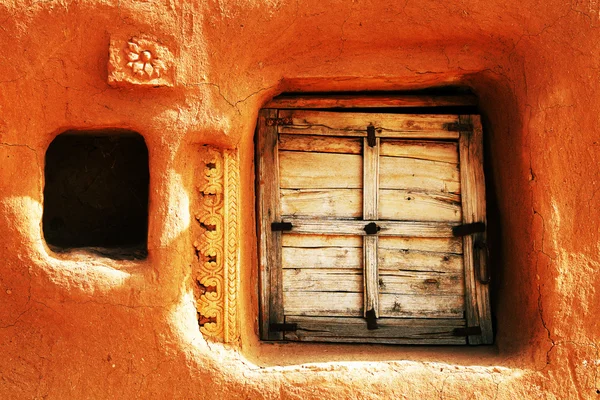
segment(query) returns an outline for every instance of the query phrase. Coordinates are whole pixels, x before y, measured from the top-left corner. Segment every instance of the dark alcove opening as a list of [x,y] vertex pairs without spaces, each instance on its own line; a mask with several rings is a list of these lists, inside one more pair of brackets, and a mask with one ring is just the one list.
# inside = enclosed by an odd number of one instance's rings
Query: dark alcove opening
[[148,149],[142,136],[134,132],[115,129],[90,131],[67,131],[57,136],[50,145],[46,153],[43,222],[43,231],[46,242],[53,251],[60,252],[84,248],[90,252],[116,259],[134,259],[145,258],[147,253],[147,236],[149,177]]

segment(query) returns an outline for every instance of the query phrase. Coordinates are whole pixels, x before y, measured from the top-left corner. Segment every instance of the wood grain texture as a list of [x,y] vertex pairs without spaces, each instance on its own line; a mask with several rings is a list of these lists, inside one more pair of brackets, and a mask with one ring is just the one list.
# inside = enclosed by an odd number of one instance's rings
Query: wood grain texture
[[333,268],[356,269],[362,269],[362,248],[325,247],[321,248],[308,248],[282,247],[282,265],[284,269],[293,268]]
[[[378,218],[379,199],[379,159],[380,139],[376,137],[374,146],[369,146],[368,138],[363,138],[363,145],[363,212],[364,219],[374,220]],[[379,317],[378,265],[377,258],[377,248],[378,236],[365,236],[363,240],[363,252],[364,260],[363,265],[364,281],[364,298],[363,315],[366,317],[368,311],[373,310],[376,317]]]
[[345,342],[396,344],[428,344],[432,345],[449,344],[466,344],[466,338],[451,335],[454,329],[465,327],[465,319],[410,319],[382,318],[378,319],[378,329],[369,331],[366,326],[366,322],[363,318],[325,317],[312,317],[286,316],[286,322],[297,324],[298,328],[295,332],[285,332],[285,339],[296,341]]
[[[333,247],[354,247],[358,248],[362,247],[362,237],[358,236],[340,235],[323,235],[297,234],[285,232],[282,236],[282,243],[283,247],[301,247],[310,248]],[[462,239],[460,239],[460,247],[462,250]]]
[[[415,318],[462,318],[464,310],[464,296],[456,295],[418,295],[386,294],[379,294],[379,317]],[[283,292],[285,315],[316,316],[363,316],[364,297],[363,293],[299,291],[295,292]]]
[[[460,142],[461,184],[464,191],[462,203],[463,207],[463,223],[486,222],[485,180],[483,170],[483,132],[479,116],[460,116],[461,123],[469,123],[473,125],[473,131],[460,132]],[[485,233],[479,233],[475,235],[468,235],[463,238],[465,278],[467,297],[466,312],[467,321],[469,326],[481,326],[482,335],[468,336],[468,344],[493,344],[493,336],[488,286],[479,282],[476,278],[473,249],[475,239],[485,242]]]
[[388,139],[382,139],[380,154],[384,156],[402,157],[430,161],[445,162],[454,164],[458,164],[459,160],[458,153],[458,146],[457,142],[439,141],[406,140]]
[[458,254],[462,254],[463,243],[461,238],[449,237],[451,238],[429,238],[407,237],[393,237],[386,236],[380,237],[379,244],[379,249],[390,249],[402,251],[407,250],[415,250],[425,252],[449,253]]
[[265,108],[295,109],[300,108],[340,108],[344,109],[363,108],[387,108],[410,107],[443,107],[466,106],[477,106],[477,98],[473,95],[450,95],[444,96],[422,95],[389,95],[385,94],[365,95],[350,95],[330,94],[326,96],[317,95],[281,96],[276,97],[266,104]]
[[279,149],[281,150],[326,153],[358,154],[362,154],[362,139],[357,137],[349,138],[321,136],[305,135],[289,135],[281,134],[279,137]]
[[379,295],[378,274],[377,245],[378,237],[369,235],[363,238],[363,252],[364,258],[363,267],[364,297],[363,314],[366,318],[367,311],[371,310],[375,310],[375,316],[379,318]]
[[380,271],[386,270],[407,271],[433,271],[441,273],[459,273],[463,272],[463,256],[450,253],[440,253],[409,250],[398,250],[394,249],[380,248],[378,256],[379,266]]
[[380,189],[400,189],[430,192],[460,193],[460,177],[458,165],[450,163],[408,158],[380,156]]
[[459,223],[462,219],[461,210],[460,196],[452,193],[432,192],[418,192],[411,190],[388,190],[382,189],[379,193],[379,218],[387,220],[424,221],[453,222]]
[[358,218],[362,216],[362,191],[359,189],[283,189],[280,191],[281,207],[281,212],[284,219],[288,216],[318,217],[327,218]]
[[258,183],[257,190],[259,213],[259,241],[260,245],[259,252],[260,292],[261,312],[260,316],[261,332],[261,338],[267,340],[279,340],[284,337],[281,333],[269,332],[269,323],[280,323],[284,322],[283,307],[283,300],[281,278],[281,232],[271,232],[270,227],[271,223],[280,219],[279,192],[279,175],[277,171],[278,159],[276,127],[268,127],[264,121],[268,118],[274,118],[278,115],[276,110],[260,110],[257,134],[257,155]]
[[352,188],[361,189],[363,182],[362,175],[363,165],[361,155],[301,152],[283,151],[279,151],[280,181],[280,187],[286,189],[303,189]]
[[339,136],[353,136],[366,137],[366,130],[369,125],[375,126],[377,137],[452,139],[458,139],[458,132],[447,131],[446,124],[455,123],[459,121],[456,115],[416,114],[392,114],[370,113],[345,113],[322,111],[300,110],[281,110],[279,114],[281,118],[289,118],[294,122],[289,125],[282,125],[278,127],[279,133]]
[[[377,279],[378,293],[431,295],[464,295],[464,279],[462,271],[455,273],[444,273],[413,271],[408,270],[396,271],[380,271]],[[309,269],[291,269],[285,268],[283,272],[284,291],[317,292],[353,292],[358,293],[364,290],[363,270],[359,269],[337,268],[317,269],[313,268]]]

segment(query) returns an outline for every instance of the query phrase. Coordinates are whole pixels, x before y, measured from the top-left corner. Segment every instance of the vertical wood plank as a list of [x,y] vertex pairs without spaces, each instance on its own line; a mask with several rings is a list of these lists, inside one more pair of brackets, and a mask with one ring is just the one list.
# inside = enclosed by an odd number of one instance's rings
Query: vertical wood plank
[[[460,165],[462,198],[463,216],[463,223],[486,222],[485,180],[483,170],[483,135],[480,117],[476,115],[460,116],[460,123],[472,124],[473,131],[461,131],[459,140],[460,154]],[[491,309],[489,301],[489,286],[478,281],[476,268],[480,268],[474,264],[474,240],[481,240],[486,243],[485,232],[474,235],[468,235],[463,238],[464,264],[465,268],[466,310],[467,326],[481,326],[482,335],[468,336],[468,344],[491,344],[493,340],[493,335],[491,319]],[[481,262],[488,262],[484,258]]]
[[[363,141],[363,218],[364,220],[378,220],[379,180],[379,161],[380,139],[376,137],[376,143],[374,147],[369,147],[367,137]],[[363,312],[366,318],[367,311],[374,310],[376,317],[379,317],[378,269],[377,263],[378,259],[377,255],[378,237],[375,235],[371,236],[365,236],[363,240],[364,267],[364,308]]]
[[257,186],[260,245],[260,258],[259,262],[261,293],[260,321],[261,329],[261,340],[282,340],[284,335],[280,332],[269,332],[269,323],[284,323],[281,258],[281,232],[271,232],[271,223],[280,220],[281,214],[279,200],[279,186],[277,132],[277,126],[267,126],[266,118],[277,118],[278,110],[268,109],[262,109],[259,114],[257,137],[257,152],[256,156],[258,171],[258,188]]

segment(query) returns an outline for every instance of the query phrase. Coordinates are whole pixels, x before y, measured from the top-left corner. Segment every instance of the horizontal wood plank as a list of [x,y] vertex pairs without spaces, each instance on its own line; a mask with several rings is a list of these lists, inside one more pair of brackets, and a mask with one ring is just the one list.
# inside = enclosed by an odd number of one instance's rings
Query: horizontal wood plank
[[[464,310],[464,296],[430,295],[415,295],[387,294],[379,294],[379,317],[420,318],[462,318]],[[289,292],[283,292],[284,298],[284,315],[317,316],[339,316],[350,317],[363,315],[363,293],[331,292]]]
[[451,193],[435,192],[419,192],[408,190],[397,190],[383,189],[379,191],[379,218],[387,220],[426,221],[453,222],[459,223],[462,219],[461,208],[460,195]]
[[458,149],[458,145],[456,142],[436,141],[402,140],[385,139],[381,141],[380,155],[385,156],[402,157],[430,161],[445,162],[455,164],[459,164]]
[[465,344],[467,340],[463,337],[453,336],[453,329],[464,328],[465,324],[464,319],[418,319],[382,318],[378,319],[378,330],[367,330],[366,322],[363,318],[286,316],[286,323],[297,324],[297,330],[290,332],[286,332],[284,337],[286,340],[301,341],[344,342],[400,344]]
[[[378,278],[378,293],[405,294],[464,295],[464,278],[462,273],[450,274],[443,274],[431,272],[409,271],[380,271]],[[326,292],[361,292],[363,288],[364,278],[361,270],[337,269],[283,269],[283,291]]]
[[282,243],[283,247],[302,247],[309,248],[332,247],[351,247],[362,248],[362,237],[358,236],[338,235],[321,235],[299,234],[295,234],[286,232],[282,236]]
[[432,237],[433,238],[448,238],[453,237],[452,231],[452,227],[459,224],[436,222],[398,221],[388,221],[358,220],[354,221],[350,220],[318,220],[306,218],[290,217],[285,221],[292,223],[292,232],[298,234],[318,234],[341,235],[359,235],[363,236],[367,233],[364,230],[365,226],[371,222],[376,223],[380,229],[377,236],[417,237],[422,238]]
[[[379,249],[408,250],[414,250],[428,252],[463,254],[463,247],[462,238],[457,238],[453,237],[447,238],[427,238],[405,237],[395,237],[386,236],[380,237],[379,244]],[[305,236],[310,237],[310,235],[295,235],[293,236],[301,237]],[[351,237],[355,240],[360,240],[360,237]]]
[[362,248],[342,248],[338,247],[308,248],[282,247],[282,268],[286,269],[291,268],[326,268],[362,269]]
[[390,108],[413,107],[459,107],[468,106],[472,107],[477,106],[477,97],[473,95],[407,95],[379,94],[366,95],[356,94],[330,94],[326,95],[309,95],[279,96],[274,98],[263,107],[266,108],[276,108],[280,109],[291,108],[295,109],[300,108],[340,108],[344,109],[363,108]]
[[279,137],[279,150],[311,152],[328,153],[357,154],[362,154],[362,138],[350,138],[334,137],[307,135],[291,135],[281,134]]
[[363,291],[363,269],[346,269],[348,268],[338,269],[331,268],[325,269],[306,269],[284,269],[283,274],[283,283],[284,291],[293,291],[308,292],[312,291],[319,292],[351,292],[358,293]]
[[400,189],[433,192],[460,193],[460,176],[457,164],[408,158],[380,156],[380,189]]
[[319,153],[284,151],[279,151],[280,178],[280,187],[287,189],[299,189],[306,188],[315,189],[338,188],[362,188],[362,180],[363,164],[361,155],[341,154]]
[[357,218],[362,216],[362,190],[358,189],[283,189],[280,191],[281,207],[281,212],[283,219],[287,216],[322,217],[329,218]]
[[380,248],[378,254],[379,267],[380,271],[386,270],[403,271],[432,271],[442,273],[450,273],[454,274],[463,273],[463,260],[462,255],[447,253],[426,252],[411,250],[398,250],[394,249]]
[[365,137],[367,126],[374,125],[378,137],[456,139],[460,136],[457,132],[447,131],[447,124],[458,122],[458,117],[454,115],[414,114],[351,113],[302,110],[279,110],[279,118],[286,118],[291,120],[292,124],[278,126],[278,133],[295,134],[350,136]]

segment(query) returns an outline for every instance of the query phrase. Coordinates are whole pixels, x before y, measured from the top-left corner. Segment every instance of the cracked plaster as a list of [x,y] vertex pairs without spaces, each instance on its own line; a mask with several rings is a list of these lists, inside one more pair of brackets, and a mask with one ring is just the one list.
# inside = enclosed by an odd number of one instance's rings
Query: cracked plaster
[[[187,398],[206,397],[253,399],[382,398],[560,398],[600,399],[600,323],[596,321],[600,261],[598,197],[600,156],[598,114],[600,8],[597,1],[422,2],[409,1],[395,3],[315,1],[220,2],[156,2],[88,0],[81,2],[0,1],[0,238],[0,354],[0,398]],[[253,210],[253,136],[257,111],[268,99],[282,91],[404,90],[458,83],[472,87],[479,96],[487,130],[486,155],[491,201],[490,223],[496,225],[493,301],[497,328],[496,345],[489,348],[415,348],[380,346],[266,345],[256,339],[256,261]],[[145,262],[117,262],[81,254],[65,259],[49,252],[40,233],[44,151],[55,135],[66,130],[117,127],[140,132],[147,141],[151,162],[149,257]],[[197,184],[191,172],[197,144],[239,148],[242,180],[241,307],[241,343],[226,345],[208,342],[199,334],[190,282],[190,264],[194,256],[188,231],[190,194]],[[108,45],[112,33],[150,33],[178,46],[177,87],[135,90],[107,86]]]

